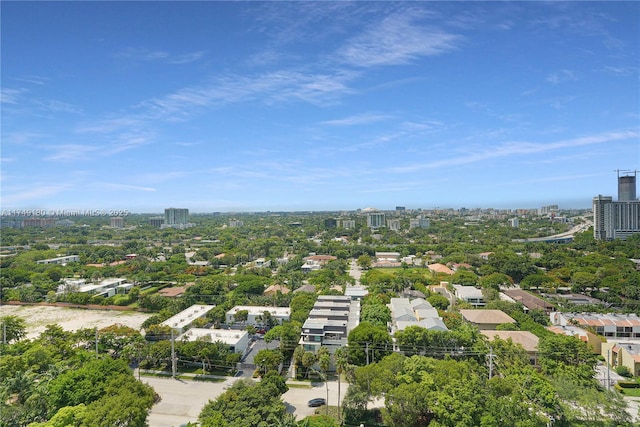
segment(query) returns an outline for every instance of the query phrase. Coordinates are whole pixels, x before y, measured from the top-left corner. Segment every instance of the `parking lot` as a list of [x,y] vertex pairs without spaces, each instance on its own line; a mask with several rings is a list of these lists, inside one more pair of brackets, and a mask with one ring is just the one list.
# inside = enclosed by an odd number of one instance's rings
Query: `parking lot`
[[[143,377],[142,381],[152,386],[161,397],[161,401],[152,408],[148,420],[150,427],[177,427],[185,423],[197,421],[198,416],[204,406],[209,400],[214,400],[239,378],[229,378],[221,382],[207,382],[184,380],[176,380],[169,378]],[[327,398],[327,390],[324,383],[314,383],[310,386],[306,384],[296,384],[291,385],[288,392],[282,396],[289,412],[295,414],[298,420],[315,413],[315,409],[323,410],[324,406],[319,408],[309,408],[307,404],[309,400],[316,398]],[[329,381],[329,405],[337,406],[337,381]],[[348,384],[344,381],[341,385],[341,398],[343,397]]]

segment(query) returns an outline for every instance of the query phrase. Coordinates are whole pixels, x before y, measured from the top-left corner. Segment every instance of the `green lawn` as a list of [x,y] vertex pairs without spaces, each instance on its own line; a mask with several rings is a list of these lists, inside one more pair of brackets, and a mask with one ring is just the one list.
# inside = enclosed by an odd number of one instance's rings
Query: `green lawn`
[[[222,382],[226,380],[217,378],[206,378],[198,376],[182,375],[177,375],[177,379],[197,381],[210,382]],[[143,377],[154,377],[167,378],[171,377],[171,372],[165,371],[160,372],[156,372],[152,373],[148,372],[142,372],[140,375]]]
[[640,388],[624,388],[622,394],[626,396],[636,397],[640,397]]

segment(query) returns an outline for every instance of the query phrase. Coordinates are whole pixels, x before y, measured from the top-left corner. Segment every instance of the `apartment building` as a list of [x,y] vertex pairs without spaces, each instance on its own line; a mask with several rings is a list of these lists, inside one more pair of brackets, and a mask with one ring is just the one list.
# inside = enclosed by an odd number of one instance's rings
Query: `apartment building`
[[332,354],[339,348],[347,345],[348,333],[359,324],[360,310],[360,300],[353,300],[348,296],[339,296],[325,295],[319,296],[307,319],[303,324],[301,337],[299,342],[303,347],[305,351],[317,352],[321,346],[327,347]]
[[590,313],[570,313],[552,312],[550,315],[550,320],[553,325],[559,325],[563,326],[570,325],[576,325],[586,329],[592,330],[597,334],[605,337],[609,339],[640,339],[640,317],[636,314],[622,314],[612,313],[608,314]]

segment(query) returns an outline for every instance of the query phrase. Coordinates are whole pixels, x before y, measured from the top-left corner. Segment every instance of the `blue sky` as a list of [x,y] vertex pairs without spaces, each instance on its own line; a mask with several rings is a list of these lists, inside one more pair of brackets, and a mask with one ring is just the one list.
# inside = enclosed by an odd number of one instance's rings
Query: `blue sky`
[[453,207],[532,208],[555,203],[565,208],[588,208],[595,194],[617,195],[615,169],[640,170],[640,2],[401,2],[190,2],[1,2],[2,63],[1,208],[86,209],[127,209],[133,212],[157,212],[169,206],[185,207],[194,212],[230,211],[379,209]]

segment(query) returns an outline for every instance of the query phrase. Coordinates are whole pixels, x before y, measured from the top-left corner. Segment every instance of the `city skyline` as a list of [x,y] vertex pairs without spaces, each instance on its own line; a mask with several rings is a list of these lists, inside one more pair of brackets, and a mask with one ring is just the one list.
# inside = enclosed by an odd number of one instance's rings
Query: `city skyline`
[[535,208],[553,204],[565,209],[590,209],[594,195],[617,195],[616,170],[640,170],[640,5],[636,2],[524,2],[520,3],[440,2],[301,2],[297,3],[167,2],[2,2],[2,50],[1,209],[126,209],[132,212],[161,212],[168,206],[183,206],[193,212],[330,211],[376,208],[388,211],[399,205],[414,209],[453,208]]

